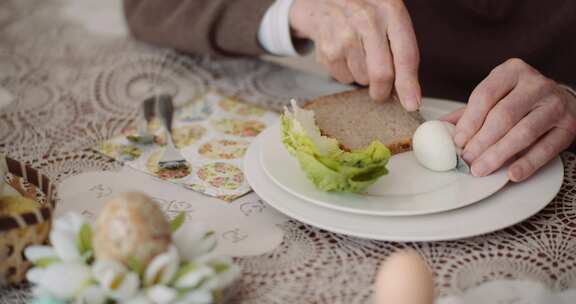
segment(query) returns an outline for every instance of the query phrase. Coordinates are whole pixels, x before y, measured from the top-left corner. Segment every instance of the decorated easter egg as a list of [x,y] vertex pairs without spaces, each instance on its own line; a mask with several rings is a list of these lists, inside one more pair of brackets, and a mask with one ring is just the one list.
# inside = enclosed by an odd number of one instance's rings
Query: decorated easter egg
[[136,261],[146,266],[155,256],[166,251],[171,241],[171,233],[170,226],[158,205],[149,197],[143,193],[129,192],[114,198],[107,202],[97,219],[93,242],[95,254],[98,259],[114,260],[126,264]]

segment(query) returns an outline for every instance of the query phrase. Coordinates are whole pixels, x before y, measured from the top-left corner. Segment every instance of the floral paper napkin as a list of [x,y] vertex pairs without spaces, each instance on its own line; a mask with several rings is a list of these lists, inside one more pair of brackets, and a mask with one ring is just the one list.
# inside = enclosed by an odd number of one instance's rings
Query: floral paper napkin
[[278,120],[278,114],[242,102],[236,99],[212,92],[176,111],[173,127],[174,143],[191,166],[176,170],[166,170],[159,168],[158,164],[166,138],[166,134],[158,119],[149,124],[155,138],[152,144],[137,143],[138,122],[124,130],[121,135],[99,144],[95,150],[123,162],[129,166],[168,181],[180,184],[189,189],[228,201],[231,201],[251,191],[243,172],[243,157],[251,141],[263,130]]

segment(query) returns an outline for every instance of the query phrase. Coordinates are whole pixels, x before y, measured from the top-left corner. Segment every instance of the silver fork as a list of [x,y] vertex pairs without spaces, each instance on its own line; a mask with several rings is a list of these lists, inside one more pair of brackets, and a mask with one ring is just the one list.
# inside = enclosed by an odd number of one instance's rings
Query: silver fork
[[138,134],[138,142],[145,144],[149,144],[154,141],[154,137],[150,129],[150,124],[153,119],[155,115],[156,100],[157,98],[155,95],[144,100],[142,104],[142,114],[144,119],[141,122]]
[[174,109],[172,101],[172,96],[164,94],[156,97],[157,112],[162,121],[167,133],[166,140],[166,146],[158,165],[164,169],[176,169],[185,165],[186,161],[181,154],[176,148],[173,141],[172,123],[173,121]]

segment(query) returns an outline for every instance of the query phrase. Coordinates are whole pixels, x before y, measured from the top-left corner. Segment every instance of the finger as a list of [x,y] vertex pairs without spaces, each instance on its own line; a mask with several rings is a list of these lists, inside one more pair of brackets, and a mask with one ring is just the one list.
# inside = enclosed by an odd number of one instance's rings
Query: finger
[[464,112],[465,108],[466,107],[462,107],[454,111],[439,118],[439,120],[445,121],[454,124],[456,124],[461,117]]
[[464,149],[463,158],[466,162],[471,163],[487,149],[498,141],[524,117],[532,110],[537,101],[541,100],[540,96],[534,92],[532,88],[526,87],[519,84],[516,88],[493,107],[486,116],[484,123],[480,129],[469,141]]
[[369,79],[366,64],[366,55],[365,55],[361,40],[357,38],[357,41],[353,47],[349,48],[347,58],[347,64],[350,71],[354,79],[358,84],[365,85],[369,85]]
[[394,63],[395,79],[395,85],[396,91],[401,102],[408,111],[414,111],[418,109],[421,103],[421,90],[418,77],[419,53],[415,34],[410,16],[408,12],[402,3],[398,2],[399,4],[389,6],[385,11],[388,22],[387,32],[390,43],[390,47]]
[[371,97],[376,100],[385,100],[391,93],[394,81],[394,69],[392,57],[388,43],[388,39],[385,34],[385,30],[379,23],[376,11],[373,7],[362,6],[357,8],[351,19],[356,30],[360,35],[366,58],[366,64],[369,81]]
[[457,146],[464,147],[467,143],[476,133],[482,126],[487,115],[492,108],[497,103],[512,90],[516,86],[518,78],[518,74],[512,70],[507,70],[501,65],[493,70],[473,91],[469,99],[468,104],[464,113],[456,126],[454,139]]
[[329,63],[328,68],[329,71],[332,76],[339,82],[345,84],[349,84],[353,82],[354,78],[348,67],[346,60],[344,58],[338,61]]
[[531,112],[517,124],[500,140],[495,144],[489,148],[476,160],[471,165],[471,170],[473,175],[478,176],[484,176],[489,174],[501,167],[505,162],[537,141],[541,136],[554,127],[555,120],[554,115],[556,115],[555,110],[549,106],[542,106]]
[[559,128],[554,128],[532,147],[526,154],[511,165],[508,173],[511,180],[515,182],[523,181],[534,174],[539,169],[547,163],[570,145],[574,137],[574,135],[567,131]]
[[351,83],[354,79],[348,68],[346,60],[346,51],[347,47],[356,36],[355,29],[347,25],[346,17],[341,7],[334,5],[328,7],[328,13],[331,17],[332,21],[342,25],[338,28],[326,28],[317,34],[319,38],[316,42],[317,44],[317,50],[316,54],[318,62],[325,66],[333,78],[342,83]]
[[331,42],[327,40],[323,40],[323,44],[318,47],[318,51],[316,53],[317,61],[325,67],[333,78],[342,83],[349,83],[353,82],[353,77],[347,66],[346,58],[342,54],[337,46],[331,44]]

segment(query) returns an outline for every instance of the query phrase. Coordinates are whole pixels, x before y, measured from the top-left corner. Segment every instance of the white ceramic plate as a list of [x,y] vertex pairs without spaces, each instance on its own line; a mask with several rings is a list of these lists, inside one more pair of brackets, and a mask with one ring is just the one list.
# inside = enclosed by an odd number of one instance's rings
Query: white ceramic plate
[[[388,164],[389,174],[380,178],[377,182],[361,194],[343,193],[332,193],[319,190],[306,178],[305,173],[301,170],[297,160],[288,153],[281,141],[281,132],[279,123],[264,131],[260,136],[260,164],[267,175],[275,184],[296,197],[323,207],[351,213],[359,214],[389,216],[399,216],[429,214],[461,208],[479,201],[493,194],[505,186],[508,181],[506,167],[486,177],[480,178],[458,172],[454,170],[446,172],[435,172],[424,168],[417,161],[411,151],[393,156]],[[459,104],[430,99],[425,101],[427,108],[423,109],[423,114],[428,120],[448,111],[451,104]]]
[[563,166],[559,156],[533,177],[519,184],[509,184],[505,188],[479,203],[446,212],[423,215],[407,216],[375,216],[347,213],[310,203],[288,193],[275,184],[262,169],[259,158],[260,137],[250,147],[245,157],[245,172],[248,182],[259,196],[273,207],[288,216],[308,224],[333,232],[370,239],[392,241],[429,241],[450,240],[474,236],[491,232],[513,225],[533,215],[542,209],[553,199],[560,188],[563,178]]

